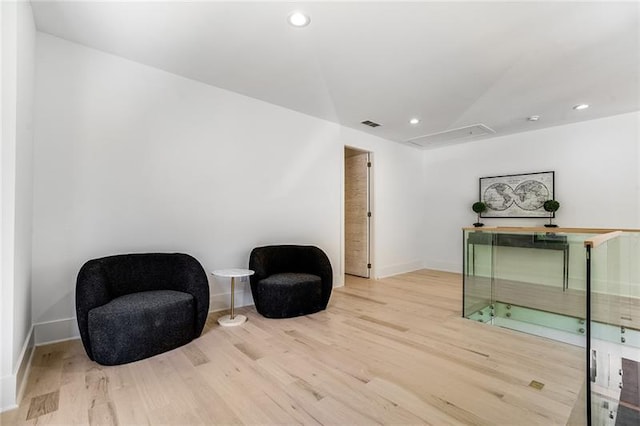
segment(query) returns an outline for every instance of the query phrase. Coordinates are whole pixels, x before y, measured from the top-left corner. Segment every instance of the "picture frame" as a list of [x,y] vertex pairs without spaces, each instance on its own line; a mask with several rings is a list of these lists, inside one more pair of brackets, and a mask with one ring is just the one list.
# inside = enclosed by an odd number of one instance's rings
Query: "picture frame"
[[[546,200],[555,199],[555,190],[554,185],[555,171],[540,172],[484,177],[479,178],[479,200],[486,204],[487,210],[480,215],[484,218],[550,218],[550,213],[544,210],[543,205]],[[556,217],[553,212],[551,217]]]

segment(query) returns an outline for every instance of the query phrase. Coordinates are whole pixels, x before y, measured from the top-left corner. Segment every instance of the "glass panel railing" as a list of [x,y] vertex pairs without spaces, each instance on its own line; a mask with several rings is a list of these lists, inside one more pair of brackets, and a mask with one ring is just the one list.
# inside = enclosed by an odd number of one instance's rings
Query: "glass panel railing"
[[501,234],[496,237],[503,240],[496,249],[493,290],[496,309],[494,323],[500,326],[544,336],[574,344],[583,344],[585,333],[586,306],[585,302],[583,265],[579,260],[584,257],[583,238],[581,234],[536,233],[521,235],[514,241],[512,236]]
[[590,310],[589,372],[590,392],[590,416],[592,425],[615,425],[640,424],[640,401],[638,383],[640,360],[640,269],[638,259],[640,259],[640,233],[624,232],[591,248],[590,265],[590,281],[591,287]]
[[593,425],[602,426],[640,425],[640,279],[640,232],[596,230],[592,233],[571,231],[517,228],[469,229],[464,230],[463,314],[466,318],[550,338],[585,348],[584,358],[585,387],[575,406],[570,418]]
[[516,232],[506,229],[464,229],[464,316],[468,318],[584,346],[586,309],[584,259],[585,255],[584,240],[592,234],[553,232]]
[[493,274],[493,233],[489,233],[477,232],[465,230],[463,233],[464,259],[464,271],[463,312],[463,316],[467,318],[482,322],[490,322],[492,318],[491,315],[493,308],[492,284]]

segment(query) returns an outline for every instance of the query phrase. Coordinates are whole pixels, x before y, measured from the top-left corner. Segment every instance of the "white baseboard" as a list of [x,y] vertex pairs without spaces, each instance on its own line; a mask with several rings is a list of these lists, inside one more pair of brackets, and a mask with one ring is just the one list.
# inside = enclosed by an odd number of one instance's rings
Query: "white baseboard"
[[[216,312],[229,309],[231,304],[231,292],[226,293],[222,293],[211,295],[209,312]],[[236,289],[234,297],[235,298],[234,305],[236,308],[241,307],[254,305],[254,303],[251,292],[250,287],[247,285]]]
[[435,260],[430,260],[423,261],[423,267],[426,269],[436,270],[441,271],[457,273],[462,273],[462,264],[441,261]]
[[79,338],[79,332],[76,317],[44,322],[34,324],[35,342],[36,346],[62,341]]
[[34,327],[32,326],[25,341],[17,364],[16,377],[16,401],[18,404],[22,400],[30,372],[35,346]]
[[376,270],[377,276],[376,278],[380,279],[400,274],[405,273],[416,271],[424,268],[423,263],[424,262],[418,261],[408,263],[381,267]]
[[22,349],[15,366],[12,374],[4,377],[0,377],[0,412],[2,412],[16,408],[22,397],[30,370],[31,362],[34,347],[33,328],[32,326],[23,345]]
[[[68,340],[77,339],[80,337],[77,323],[77,318],[70,318],[43,322],[34,324],[33,328],[34,340],[36,346]],[[212,295],[210,302],[210,307],[209,312],[219,312],[230,308],[231,292]],[[250,289],[247,285],[236,289],[235,294],[235,307],[250,306],[254,304]]]
[[16,397],[16,376],[13,374],[6,376],[0,377],[0,413],[12,409],[17,408]]

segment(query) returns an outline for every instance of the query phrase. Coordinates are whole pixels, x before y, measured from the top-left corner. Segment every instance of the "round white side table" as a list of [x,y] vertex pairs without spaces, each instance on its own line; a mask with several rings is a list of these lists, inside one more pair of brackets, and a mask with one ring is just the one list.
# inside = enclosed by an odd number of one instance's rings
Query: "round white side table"
[[213,276],[231,278],[231,306],[230,315],[224,315],[218,319],[218,323],[222,326],[236,326],[245,323],[247,320],[246,316],[242,315],[235,315],[234,310],[235,284],[235,278],[240,277],[247,277],[254,274],[254,270],[242,269],[224,269],[220,270],[216,270],[212,271]]

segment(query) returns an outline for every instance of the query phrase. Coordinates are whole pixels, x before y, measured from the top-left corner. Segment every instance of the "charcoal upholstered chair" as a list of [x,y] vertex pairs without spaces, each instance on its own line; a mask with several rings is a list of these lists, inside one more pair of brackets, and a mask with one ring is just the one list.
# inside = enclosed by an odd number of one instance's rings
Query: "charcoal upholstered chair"
[[83,265],[78,274],[76,288],[76,314],[81,338],[88,357],[103,365],[116,365],[143,359],[176,348],[189,342],[201,334],[207,317],[209,305],[209,287],[207,277],[200,263],[190,255],[175,253],[156,253],[152,254],[125,254],[90,260]]
[[257,311],[264,316],[270,318],[287,318],[314,313],[326,308],[331,294],[333,277],[331,265],[327,256],[321,249],[313,246],[280,245],[254,248],[250,255],[249,268],[256,272],[250,278],[251,290]]

